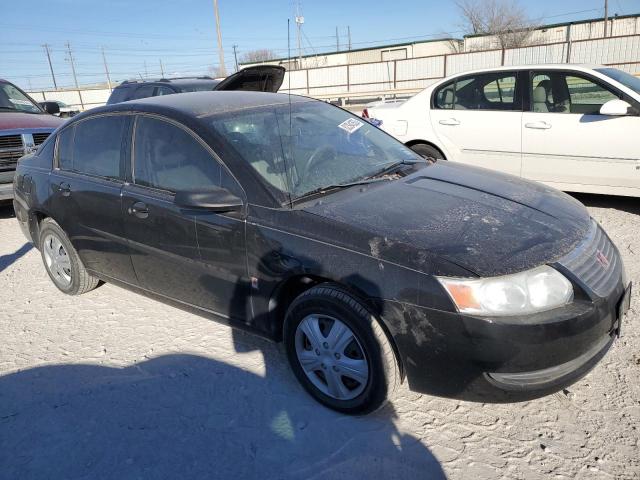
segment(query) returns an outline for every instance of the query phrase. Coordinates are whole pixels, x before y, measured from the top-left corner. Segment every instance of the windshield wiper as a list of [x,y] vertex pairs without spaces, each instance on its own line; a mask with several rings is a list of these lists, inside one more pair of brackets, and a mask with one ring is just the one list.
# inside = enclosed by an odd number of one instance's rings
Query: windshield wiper
[[358,181],[343,183],[327,185],[307,192],[300,196],[292,200],[296,202],[306,198],[320,194],[329,193],[333,191],[348,188],[355,186],[368,184],[375,183],[387,180],[386,178],[375,178],[369,177]]
[[423,162],[418,160],[414,161],[406,160],[401,160],[403,161],[396,162],[386,167],[380,171],[366,178],[369,179],[375,179],[389,174],[394,172],[403,166],[409,166],[421,163]]

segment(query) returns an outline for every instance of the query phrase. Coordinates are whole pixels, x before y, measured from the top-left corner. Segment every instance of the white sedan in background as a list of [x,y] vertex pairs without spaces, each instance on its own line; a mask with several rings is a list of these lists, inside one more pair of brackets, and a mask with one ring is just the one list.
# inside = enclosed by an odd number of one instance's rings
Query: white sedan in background
[[365,109],[362,115],[422,155],[485,167],[539,181],[564,191],[640,196],[640,79],[615,68],[590,66],[564,65],[537,65],[486,69],[455,75],[438,82],[404,102],[378,103]]

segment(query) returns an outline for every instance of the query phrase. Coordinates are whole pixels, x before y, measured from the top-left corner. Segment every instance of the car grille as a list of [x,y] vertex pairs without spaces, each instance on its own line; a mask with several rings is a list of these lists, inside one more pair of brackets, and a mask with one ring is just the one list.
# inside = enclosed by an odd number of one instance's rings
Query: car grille
[[24,149],[22,135],[6,135],[4,136],[0,135],[0,170],[13,169],[18,159],[24,155]]
[[615,246],[597,223],[593,221],[587,238],[573,251],[567,255],[558,262],[570,271],[581,281],[589,287],[593,292],[602,297],[606,296],[614,289],[622,275],[622,260]]
[[45,133],[32,133],[34,144],[37,146],[41,144],[48,138],[50,134],[49,132],[45,132]]
[[23,146],[22,137],[21,135],[7,135],[5,136],[0,136],[0,149],[16,149],[14,148],[22,149]]

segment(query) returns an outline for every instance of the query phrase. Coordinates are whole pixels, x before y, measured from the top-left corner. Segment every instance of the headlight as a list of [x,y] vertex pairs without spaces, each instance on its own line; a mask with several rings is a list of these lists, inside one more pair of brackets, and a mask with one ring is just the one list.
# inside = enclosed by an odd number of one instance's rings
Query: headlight
[[445,289],[461,313],[480,315],[497,316],[528,314],[552,309],[569,303],[573,297],[573,289],[571,283],[561,273],[546,265],[534,269],[510,275],[473,279],[442,277],[436,277]]

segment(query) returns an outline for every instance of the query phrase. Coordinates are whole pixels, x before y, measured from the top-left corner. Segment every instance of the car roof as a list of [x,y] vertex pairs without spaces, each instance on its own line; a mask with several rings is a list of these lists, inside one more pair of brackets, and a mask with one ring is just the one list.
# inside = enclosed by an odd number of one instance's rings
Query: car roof
[[465,75],[477,73],[494,72],[521,70],[528,70],[533,69],[537,70],[541,69],[550,70],[567,70],[590,71],[599,68],[606,68],[601,65],[560,63],[558,64],[531,64],[507,66],[502,66],[478,69],[468,70],[450,75],[450,77],[456,77],[461,75]]
[[178,95],[166,95],[128,101],[91,109],[91,113],[123,111],[154,111],[165,110],[169,112],[177,112],[194,117],[206,117],[211,115],[250,108],[273,105],[281,105],[290,103],[313,102],[319,101],[306,97],[277,93],[271,93],[248,91],[202,91],[196,92],[182,93]]

